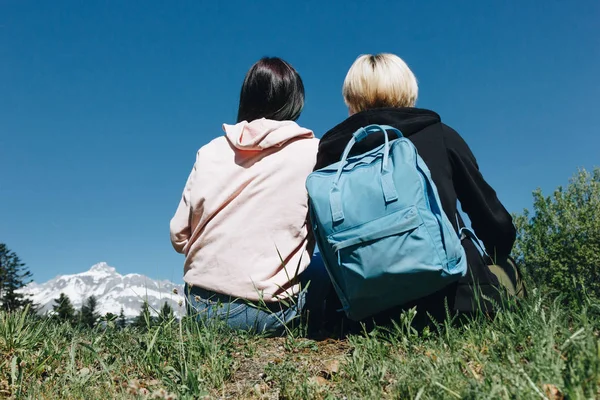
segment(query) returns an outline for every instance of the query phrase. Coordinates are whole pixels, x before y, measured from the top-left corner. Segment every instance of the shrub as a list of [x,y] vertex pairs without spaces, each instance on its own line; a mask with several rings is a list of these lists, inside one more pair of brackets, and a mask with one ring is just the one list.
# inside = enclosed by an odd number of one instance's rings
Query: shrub
[[515,224],[517,228],[517,241],[515,247],[515,256],[536,284],[554,289],[566,294],[573,294],[573,283],[580,289],[584,287],[593,296],[600,297],[600,168],[595,168],[592,173],[582,169],[575,174],[566,188],[558,187],[551,196],[544,197],[540,188],[533,193],[534,201],[532,214],[526,209],[522,215],[515,216]]

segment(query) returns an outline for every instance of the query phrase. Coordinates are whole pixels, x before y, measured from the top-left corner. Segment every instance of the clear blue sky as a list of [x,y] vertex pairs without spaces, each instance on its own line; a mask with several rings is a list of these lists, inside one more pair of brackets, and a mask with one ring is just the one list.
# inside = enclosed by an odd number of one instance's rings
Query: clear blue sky
[[394,52],[406,60],[421,82],[418,106],[434,110],[465,137],[478,159],[483,173],[512,213],[531,206],[531,191],[540,186],[546,193],[565,183],[578,168],[600,165],[600,134],[596,120],[600,109],[600,2],[594,1],[368,1],[83,1],[30,2],[22,0],[0,0],[0,238],[28,264],[36,280],[44,281],[58,274],[79,272],[100,261],[106,261],[122,273],[137,272],[181,282],[183,258],[170,247],[168,226],[198,148],[221,133],[221,124],[235,121],[240,85],[249,66],[263,55],[280,56],[292,63],[304,78],[307,104],[299,122],[321,135],[348,115],[341,97],[342,78],[355,58],[361,53]]

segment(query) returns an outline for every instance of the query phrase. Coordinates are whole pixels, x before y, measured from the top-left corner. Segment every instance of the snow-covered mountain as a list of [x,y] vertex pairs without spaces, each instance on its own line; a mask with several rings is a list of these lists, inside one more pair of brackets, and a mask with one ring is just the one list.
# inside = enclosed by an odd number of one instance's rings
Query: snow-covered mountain
[[139,314],[143,301],[147,300],[151,308],[158,311],[165,301],[169,303],[177,315],[183,315],[185,311],[182,285],[177,285],[169,281],[157,281],[139,274],[120,275],[113,267],[108,266],[104,261],[93,266],[87,271],[78,274],[58,276],[44,283],[40,284],[33,282],[20,291],[31,296],[32,301],[40,306],[40,313],[51,311],[55,299],[58,299],[61,293],[65,293],[70,299],[76,309],[80,309],[82,305],[89,296],[94,295],[98,301],[98,311],[102,315],[108,312],[118,315],[122,306],[126,318],[132,318]]

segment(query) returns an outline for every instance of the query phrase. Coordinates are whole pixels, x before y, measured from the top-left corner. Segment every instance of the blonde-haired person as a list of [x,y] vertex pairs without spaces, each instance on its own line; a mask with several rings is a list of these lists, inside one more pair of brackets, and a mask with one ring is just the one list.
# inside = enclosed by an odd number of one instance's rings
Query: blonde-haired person
[[[457,211],[457,203],[459,200],[463,210],[469,217],[474,230],[484,244],[488,253],[495,258],[496,263],[501,263],[508,258],[514,243],[516,234],[511,216],[499,200],[493,188],[486,182],[479,169],[475,157],[461,136],[453,129],[442,122],[440,116],[432,111],[415,107],[418,95],[417,79],[406,63],[398,56],[391,54],[377,54],[359,56],[349,70],[343,85],[343,94],[350,116],[325,134],[320,141],[317,157],[316,170],[339,161],[345,147],[355,131],[360,128],[372,124],[390,125],[400,130],[415,146],[431,172],[432,178],[438,189],[443,209],[458,232],[458,218],[462,222]],[[482,259],[472,242],[463,240],[469,262],[469,272],[463,280],[432,295],[401,307],[405,309],[417,305],[418,314],[427,320],[427,313],[438,319],[444,318],[446,301],[452,310],[467,312],[473,311],[481,306],[489,309],[490,303],[477,304],[473,291],[473,282],[488,296],[498,300],[498,281],[486,265],[491,261]],[[364,153],[384,143],[383,134],[376,134],[368,137],[353,147],[351,155]],[[399,315],[396,309],[375,320]],[[387,135],[391,140],[397,137],[392,131]]]

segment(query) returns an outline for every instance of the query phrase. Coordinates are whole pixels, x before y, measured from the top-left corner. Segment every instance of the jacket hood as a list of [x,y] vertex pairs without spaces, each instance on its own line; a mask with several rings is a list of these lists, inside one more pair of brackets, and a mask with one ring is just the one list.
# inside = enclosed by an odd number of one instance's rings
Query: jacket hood
[[440,116],[436,113],[427,109],[413,108],[378,108],[364,111],[354,114],[330,130],[324,135],[323,140],[330,139],[334,139],[338,136],[342,135],[347,143],[347,134],[352,133],[360,128],[371,124],[388,125],[392,126],[400,130],[404,136],[409,136],[433,124],[441,122]]
[[[400,130],[405,137],[409,137],[414,134],[423,130],[428,127],[441,122],[439,115],[430,110],[415,108],[379,108],[362,111],[351,116],[327,132],[320,140],[315,170],[319,169],[338,161],[352,134],[360,128],[372,124],[389,125]],[[379,134],[374,134],[364,139],[353,147],[350,155],[360,154],[369,150],[382,143],[383,137]],[[390,131],[387,136],[393,139],[397,136]]]
[[251,122],[243,121],[233,125],[223,124],[223,128],[230,143],[236,148],[241,150],[258,151],[274,147],[280,147],[290,140],[301,138],[313,138],[315,134],[311,130],[301,127],[295,121],[278,121],[262,118]]

